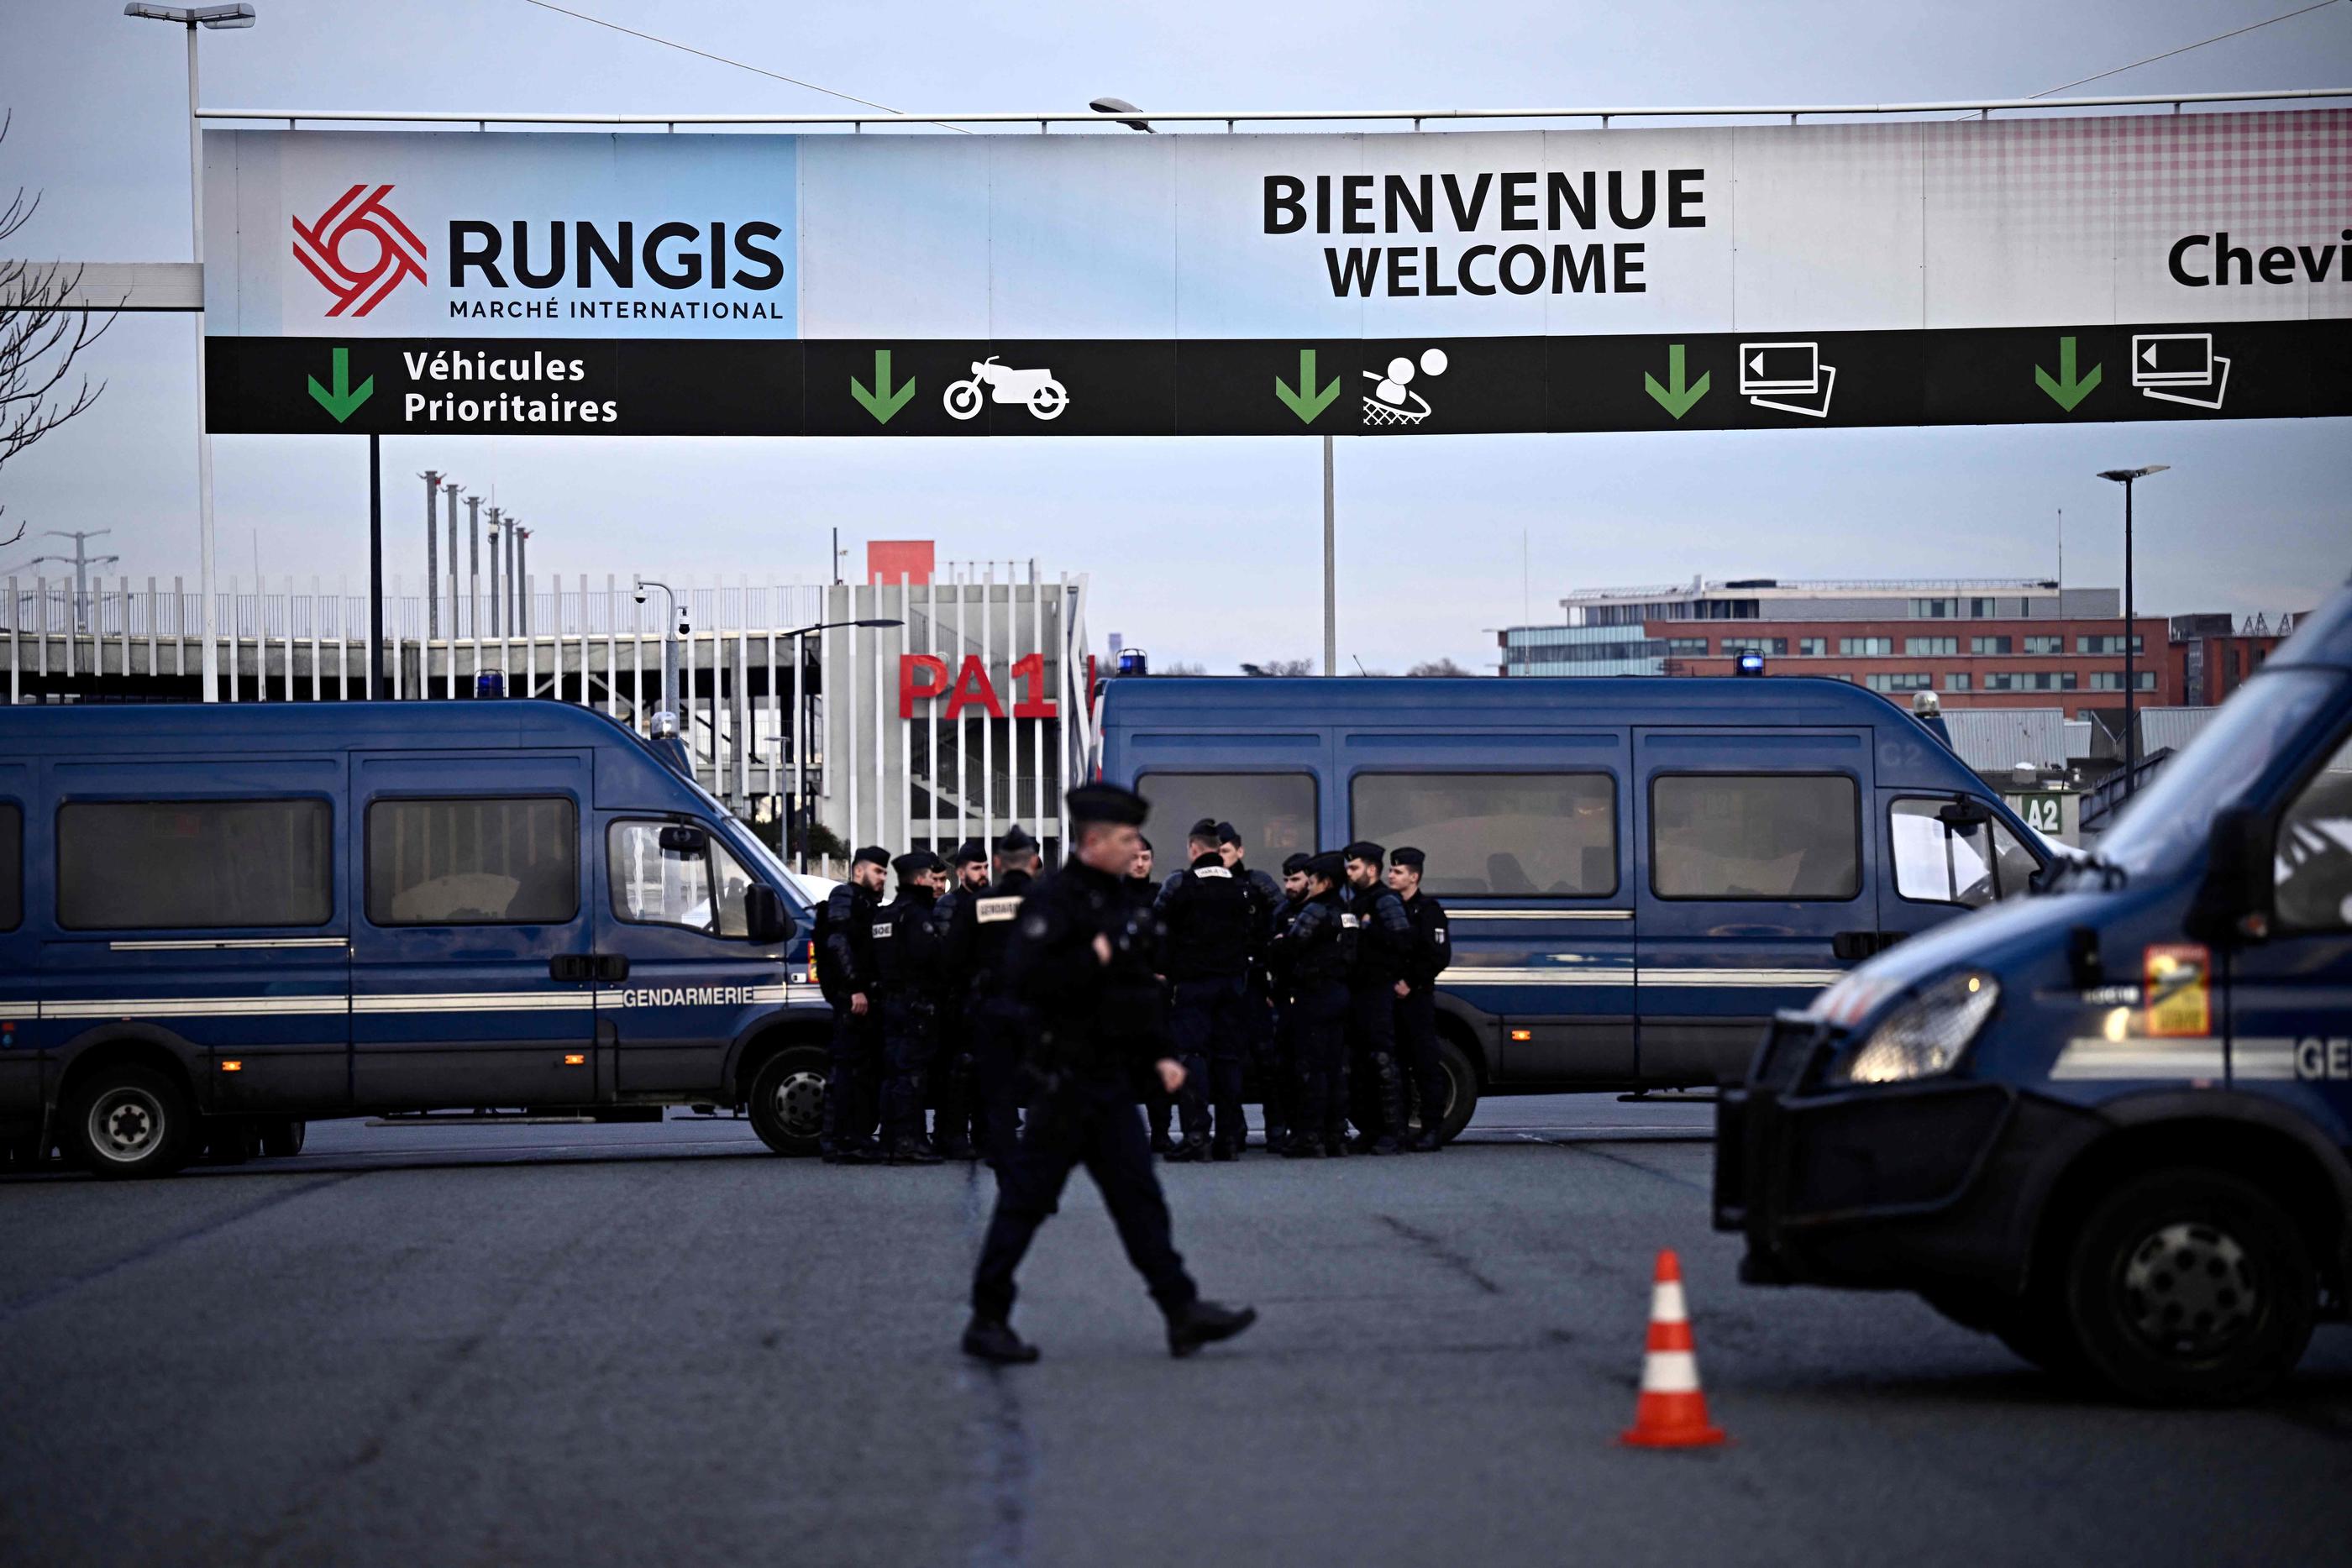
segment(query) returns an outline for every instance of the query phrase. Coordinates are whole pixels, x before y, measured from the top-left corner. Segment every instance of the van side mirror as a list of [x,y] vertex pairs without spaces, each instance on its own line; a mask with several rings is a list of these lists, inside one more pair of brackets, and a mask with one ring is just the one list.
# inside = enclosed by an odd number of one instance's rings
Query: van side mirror
[[659,848],[666,853],[683,855],[699,855],[705,852],[707,846],[707,833],[702,828],[682,825],[668,825],[660,829],[658,838]]
[[1937,812],[1939,821],[1948,829],[1964,832],[1989,822],[1992,816],[1990,809],[1981,801],[1965,799],[1946,804]]
[[751,941],[761,946],[786,942],[793,934],[794,925],[780,893],[764,883],[754,882],[745,888],[744,903],[747,934]]
[[2209,837],[2206,875],[2188,915],[2189,933],[2199,940],[2219,946],[2262,940],[2269,934],[2274,897],[2273,839],[2270,825],[2260,812],[2242,807],[2229,807],[2216,814]]

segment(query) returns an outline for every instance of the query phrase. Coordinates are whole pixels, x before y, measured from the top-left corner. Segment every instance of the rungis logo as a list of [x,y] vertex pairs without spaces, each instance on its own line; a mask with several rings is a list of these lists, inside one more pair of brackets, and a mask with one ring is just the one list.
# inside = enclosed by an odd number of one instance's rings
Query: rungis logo
[[383,202],[394,186],[353,184],[310,225],[293,218],[295,256],[336,299],[326,315],[364,317],[408,277],[425,281],[425,246]]

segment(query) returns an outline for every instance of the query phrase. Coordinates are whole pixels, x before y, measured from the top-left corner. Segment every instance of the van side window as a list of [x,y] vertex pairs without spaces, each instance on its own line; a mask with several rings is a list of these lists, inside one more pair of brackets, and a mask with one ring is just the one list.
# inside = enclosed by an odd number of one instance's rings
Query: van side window
[[1652,779],[1652,889],[1662,899],[1843,901],[1861,892],[1858,792],[1853,779],[1844,775],[1755,774],[1662,774]]
[[13,802],[0,802],[0,931],[15,930],[22,920],[22,809]]
[[2025,894],[2039,862],[1998,821],[1953,826],[1940,817],[1949,800],[1909,798],[1895,800],[1889,810],[1890,843],[1898,894],[1908,900],[1953,904],[1974,908]]
[[608,830],[607,862],[612,908],[618,918],[633,923],[677,925],[725,937],[745,937],[750,933],[744,905],[750,876],[716,837],[705,832],[703,850],[692,852],[664,850],[659,841],[663,828],[676,824],[649,821],[614,821]]
[[[1150,802],[1153,831],[1160,839],[1157,863],[1161,874],[1183,869],[1185,828],[1202,817],[1233,823],[1241,834],[1248,864],[1278,873],[1281,862],[1293,852],[1314,852],[1319,848],[1316,782],[1307,773],[1185,772],[1155,771],[1140,775],[1134,788]],[[1170,824],[1164,834],[1156,824]]]
[[2340,930],[2352,926],[2352,740],[2346,740],[2284,815],[2279,827],[2275,853],[2275,910],[2282,925],[2303,929]]
[[57,819],[58,920],[62,927],[78,930],[206,929],[314,926],[329,921],[333,907],[332,809],[324,800],[291,798],[262,800],[79,801],[60,806]]
[[567,797],[381,800],[370,803],[367,819],[367,914],[378,926],[570,923],[579,911],[578,834],[575,806]]
[[1618,879],[1614,779],[1602,773],[1360,773],[1350,784],[1351,836],[1391,846],[1410,843],[1428,854],[1424,891],[1439,896],[1469,895],[1603,897],[1615,894]]

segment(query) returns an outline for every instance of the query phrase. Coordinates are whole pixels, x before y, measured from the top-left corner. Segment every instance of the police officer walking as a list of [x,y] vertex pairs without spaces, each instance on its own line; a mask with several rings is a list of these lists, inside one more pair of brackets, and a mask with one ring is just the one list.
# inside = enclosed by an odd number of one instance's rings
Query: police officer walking
[[924,1134],[923,1116],[926,1094],[938,1046],[937,1018],[940,987],[944,977],[939,936],[932,916],[945,867],[927,850],[899,855],[892,863],[899,883],[897,899],[880,911],[873,928],[875,966],[882,996],[885,1077],[881,1104],[884,1156],[892,1165],[938,1165],[943,1159]]
[[1418,1096],[1420,1128],[1417,1134],[1406,1131],[1401,1141],[1407,1152],[1436,1152],[1442,1145],[1442,1125],[1453,1089],[1443,1061],[1435,1023],[1435,980],[1450,962],[1450,927],[1447,913],[1438,900],[1421,892],[1425,856],[1418,848],[1401,847],[1392,852],[1387,879],[1413,928],[1413,939],[1402,963],[1403,990],[1394,1005],[1395,1035],[1403,1074]]
[[1340,1069],[1345,1056],[1349,999],[1348,985],[1358,933],[1358,919],[1343,904],[1340,890],[1345,875],[1341,855],[1328,852],[1307,859],[1301,870],[1305,896],[1271,942],[1274,966],[1289,996],[1284,1015],[1296,1066],[1292,1135],[1282,1153],[1294,1159],[1345,1155],[1345,1107]]
[[847,879],[832,889],[819,915],[819,988],[835,1010],[824,1116],[819,1153],[827,1163],[869,1163],[879,1156],[874,1139],[877,1113],[881,1017],[872,956],[872,933],[877,918],[889,856],[882,847],[868,846],[856,851]]
[[1407,992],[1402,968],[1415,936],[1400,900],[1381,883],[1384,847],[1360,840],[1344,850],[1348,907],[1357,915],[1360,928],[1349,988],[1349,1027],[1350,1068],[1360,1077],[1353,1107],[1362,1136],[1358,1146],[1363,1153],[1385,1155],[1402,1153],[1403,1086],[1395,1054],[1394,1003]]
[[1039,1354],[1010,1327],[1017,1267],[1076,1166],[1083,1164],[1100,1190],[1128,1254],[1165,1317],[1171,1353],[1180,1357],[1247,1329],[1257,1314],[1202,1300],[1172,1244],[1168,1213],[1138,1111],[1137,1073],[1150,1070],[1171,1094],[1182,1087],[1184,1069],[1170,1056],[1159,1017],[1156,972],[1136,938],[1151,917],[1127,894],[1125,884],[1148,804],[1129,790],[1099,783],[1072,789],[1066,800],[1076,846],[1069,864],[1037,883],[1024,900],[1003,961],[1009,985],[1036,1012],[1038,1085],[1021,1143],[1001,1171],[997,1204],[974,1271],[971,1319],[961,1340],[966,1354],[995,1363],[1029,1363]]
[[972,1059],[972,1115],[978,1153],[1000,1171],[1017,1139],[1020,1060],[1026,1012],[1004,981],[1003,958],[1020,904],[1035,876],[1038,862],[1036,841],[1016,823],[995,841],[995,881],[978,893],[941,900],[955,899],[944,940],[944,961],[950,977],[960,977],[965,1002],[968,1037]]
[[1220,847],[1218,822],[1203,818],[1187,835],[1188,868],[1164,886],[1157,903],[1164,929],[1165,975],[1171,987],[1171,1030],[1188,1082],[1179,1102],[1183,1136],[1168,1158],[1172,1162],[1237,1159],[1247,1136],[1242,1106],[1243,1054],[1248,1041],[1247,983],[1260,916],[1256,896],[1227,864]]

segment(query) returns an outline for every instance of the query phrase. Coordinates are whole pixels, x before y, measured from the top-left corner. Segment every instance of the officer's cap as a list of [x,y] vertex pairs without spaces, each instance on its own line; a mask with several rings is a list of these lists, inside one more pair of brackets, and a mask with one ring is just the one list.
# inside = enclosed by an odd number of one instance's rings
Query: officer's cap
[[1377,867],[1383,862],[1386,852],[1382,845],[1367,841],[1358,841],[1346,846],[1342,852],[1344,859],[1363,861]]
[[1139,846],[1145,853],[1155,853],[1152,843],[1149,837],[1139,833]]
[[1204,817],[1193,822],[1187,834],[1190,839],[1206,841],[1220,841],[1216,820]]
[[1107,783],[1090,783],[1069,790],[1066,799],[1073,823],[1106,823],[1140,827],[1149,815],[1149,803],[1143,797],[1125,788]]
[[1037,841],[1023,828],[1016,824],[1012,826],[994,841],[997,853],[1009,855],[1025,853],[1039,847]]
[[887,869],[891,863],[891,858],[887,850],[881,847],[869,845],[857,850],[853,857],[853,863],[859,862],[872,863]]
[[1324,852],[1308,859],[1304,869],[1308,875],[1335,883],[1342,879],[1345,873],[1343,854],[1336,852]]
[[1392,864],[1419,873],[1424,865],[1425,854],[1422,850],[1412,847],[1400,847],[1391,852],[1390,859]]
[[1284,860],[1282,869],[1286,876],[1303,873],[1307,870],[1314,857],[1303,852],[1294,852]]
[[950,857],[951,863],[958,865],[983,862],[987,860],[987,852],[978,839],[968,839],[955,848]]
[[891,863],[898,877],[903,880],[909,881],[940,867],[941,863],[931,852],[917,850],[898,856]]
[[1219,821],[1215,825],[1215,831],[1218,841],[1222,844],[1229,843],[1238,846],[1244,843],[1242,836],[1234,824],[1229,821]]

